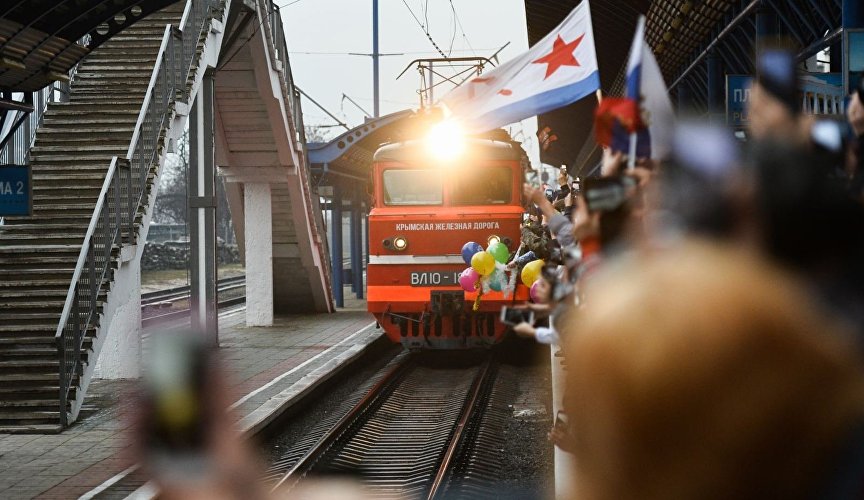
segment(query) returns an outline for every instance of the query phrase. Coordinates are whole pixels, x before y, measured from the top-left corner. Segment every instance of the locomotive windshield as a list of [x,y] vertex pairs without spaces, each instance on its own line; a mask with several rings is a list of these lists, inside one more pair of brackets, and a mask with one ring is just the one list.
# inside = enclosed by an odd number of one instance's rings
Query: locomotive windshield
[[506,204],[511,202],[512,194],[512,169],[508,167],[490,167],[486,168],[468,168],[460,170],[456,177],[451,179],[450,190],[450,204],[455,205],[483,205]]
[[429,169],[388,169],[383,172],[383,181],[384,201],[385,205],[443,205],[443,179],[440,171]]

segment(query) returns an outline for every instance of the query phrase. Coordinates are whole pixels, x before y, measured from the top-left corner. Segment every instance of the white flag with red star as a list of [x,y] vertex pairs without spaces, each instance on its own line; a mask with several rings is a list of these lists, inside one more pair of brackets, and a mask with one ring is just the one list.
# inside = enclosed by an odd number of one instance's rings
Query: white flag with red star
[[585,0],[576,7],[561,24],[525,53],[499,66],[490,72],[469,80],[446,95],[441,102],[453,116],[470,132],[483,132],[567,105],[595,92],[600,86],[600,81],[590,13],[589,1]]

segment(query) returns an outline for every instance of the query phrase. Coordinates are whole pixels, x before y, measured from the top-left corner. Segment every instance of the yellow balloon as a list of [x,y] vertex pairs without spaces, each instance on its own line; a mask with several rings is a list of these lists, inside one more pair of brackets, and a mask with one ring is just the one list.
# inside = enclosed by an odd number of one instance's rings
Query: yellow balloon
[[540,277],[541,270],[545,264],[543,260],[534,260],[524,266],[521,273],[521,280],[526,286],[531,287],[536,280]]
[[495,267],[495,259],[489,252],[481,251],[474,254],[471,259],[471,266],[476,272],[482,276],[488,275],[494,271]]

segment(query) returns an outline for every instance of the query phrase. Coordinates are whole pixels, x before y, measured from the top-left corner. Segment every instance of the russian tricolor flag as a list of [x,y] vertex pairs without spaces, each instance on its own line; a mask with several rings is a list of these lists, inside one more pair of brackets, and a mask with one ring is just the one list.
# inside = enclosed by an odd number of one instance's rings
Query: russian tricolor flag
[[485,74],[476,77],[451,91],[442,101],[447,110],[469,132],[483,132],[567,105],[593,93],[601,87],[595,49],[589,2],[585,0],[576,7],[561,24],[525,53]]
[[630,54],[627,69],[625,97],[638,103],[642,125],[635,133],[635,149],[633,143],[634,137],[625,133],[623,129],[613,128],[612,149],[628,152],[631,162],[638,158],[664,158],[669,152],[674,124],[674,113],[663,77],[652,51],[644,41],[645,17],[640,15]]

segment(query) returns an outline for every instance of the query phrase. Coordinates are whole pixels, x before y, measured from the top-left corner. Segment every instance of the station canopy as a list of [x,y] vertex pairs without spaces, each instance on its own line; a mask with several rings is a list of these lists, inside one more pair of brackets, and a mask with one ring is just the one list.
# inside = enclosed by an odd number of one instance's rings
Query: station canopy
[[7,92],[34,92],[55,81],[68,79],[68,72],[90,52],[112,36],[150,14],[179,0],[6,0],[0,3],[0,90]]
[[[705,42],[734,2],[730,0],[604,0],[590,2],[600,76],[603,95],[621,95],[629,51],[639,14],[647,16],[646,37],[656,56],[667,83],[700,45]],[[600,162],[601,151],[594,141],[593,126],[593,113],[597,103],[595,98],[585,98],[569,106],[538,116],[538,133],[557,137],[544,149],[541,144],[541,162],[556,166],[566,165],[571,175],[585,175]],[[560,23],[581,0],[525,0],[528,39],[530,45],[535,44]]]

